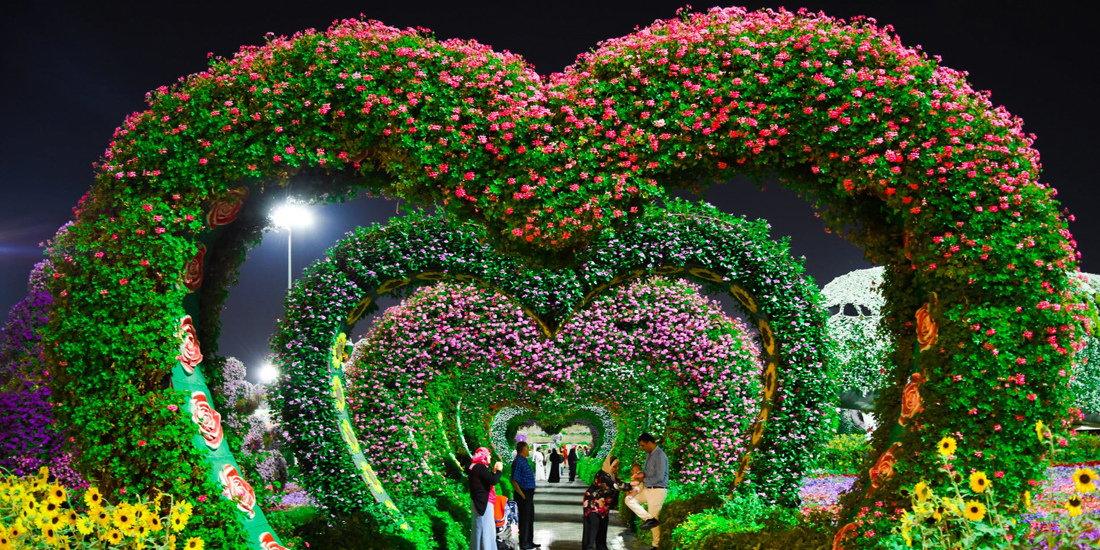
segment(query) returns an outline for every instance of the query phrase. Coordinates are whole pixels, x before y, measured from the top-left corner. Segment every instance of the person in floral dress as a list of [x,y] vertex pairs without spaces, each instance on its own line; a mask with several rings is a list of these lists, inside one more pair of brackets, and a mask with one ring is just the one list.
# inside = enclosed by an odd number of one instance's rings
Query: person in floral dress
[[607,535],[610,509],[617,508],[620,489],[624,485],[617,483],[618,459],[610,455],[604,461],[602,468],[596,475],[593,482],[588,488],[583,497],[583,511],[584,515],[581,550],[608,550]]

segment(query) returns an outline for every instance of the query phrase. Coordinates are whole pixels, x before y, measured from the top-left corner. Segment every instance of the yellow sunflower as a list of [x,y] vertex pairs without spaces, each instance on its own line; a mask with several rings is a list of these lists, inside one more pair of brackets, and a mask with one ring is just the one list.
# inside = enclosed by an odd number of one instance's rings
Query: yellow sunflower
[[63,486],[59,485],[53,485],[48,488],[47,497],[49,501],[56,504],[60,504],[66,501],[67,494]]
[[191,537],[187,542],[185,546],[186,550],[204,550],[204,542],[201,538],[197,537]]
[[1071,496],[1066,503],[1066,507],[1070,516],[1075,517],[1080,516],[1082,512],[1081,505],[1082,507],[1082,502],[1080,498],[1076,496]]
[[151,532],[160,532],[163,528],[163,524],[161,518],[151,514],[146,523],[149,528]]
[[97,523],[101,526],[105,527],[109,525],[111,518],[110,514],[105,510],[101,508],[96,511],[94,516]]
[[980,471],[976,471],[969,476],[969,484],[972,491],[979,494],[984,492],[989,488],[990,483],[985,473]]
[[919,501],[922,502],[926,501],[931,495],[931,491],[929,487],[926,482],[922,481],[915,485],[913,490]]
[[1096,472],[1089,468],[1084,468],[1075,470],[1073,478],[1078,492],[1082,494],[1086,494],[1097,489],[1094,482],[1097,477]]
[[83,535],[87,535],[91,534],[94,529],[94,525],[93,521],[89,518],[85,517],[79,517],[74,524],[75,528]]
[[1045,433],[1045,424],[1040,420],[1035,423],[1035,430],[1038,437],[1039,441],[1043,441]]
[[113,545],[117,545],[122,541],[123,537],[122,533],[117,529],[112,529],[106,533],[104,540],[108,542]]
[[47,545],[52,546],[58,546],[60,542],[59,541],[57,535],[57,531],[52,527],[47,527],[42,530],[43,539]]
[[984,517],[986,513],[986,508],[982,503],[975,500],[971,500],[966,503],[964,515],[969,521],[981,521]]
[[124,533],[129,533],[132,531],[134,524],[134,519],[132,507],[127,504],[123,503],[116,508],[112,516],[113,522],[118,529]]
[[0,532],[0,550],[15,550],[11,539],[4,534]]
[[91,509],[96,509],[102,505],[102,495],[96,487],[91,487],[84,495],[84,503]]
[[947,457],[953,456],[955,454],[957,447],[957,443],[955,439],[951,437],[945,437],[939,442],[938,451],[942,456]]

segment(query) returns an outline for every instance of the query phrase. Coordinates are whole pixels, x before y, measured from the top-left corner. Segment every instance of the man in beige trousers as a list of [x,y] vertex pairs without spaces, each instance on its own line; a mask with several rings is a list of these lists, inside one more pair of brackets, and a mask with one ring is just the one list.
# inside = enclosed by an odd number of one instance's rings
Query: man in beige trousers
[[[639,527],[644,530],[652,530],[652,544],[655,550],[659,542],[660,532],[658,517],[664,501],[666,497],[669,479],[669,465],[667,456],[663,450],[657,445],[653,436],[647,432],[642,434],[639,438],[639,447],[648,454],[642,471],[633,477],[642,481],[644,486],[636,496],[626,498],[625,503],[643,522]],[[648,510],[642,507],[641,504],[648,504]]]

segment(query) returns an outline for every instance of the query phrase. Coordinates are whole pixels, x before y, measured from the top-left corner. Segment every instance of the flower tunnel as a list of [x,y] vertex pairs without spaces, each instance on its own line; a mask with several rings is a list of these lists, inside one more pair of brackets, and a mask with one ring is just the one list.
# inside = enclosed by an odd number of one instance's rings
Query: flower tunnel
[[[614,413],[621,442],[647,428],[667,433],[672,456],[682,453],[683,478],[730,489],[741,481],[753,453],[757,456],[752,478],[756,490],[776,500],[795,483],[808,457],[797,443],[823,435],[835,390],[817,379],[823,369],[824,325],[815,288],[800,277],[801,266],[788,255],[785,244],[768,240],[766,226],[688,203],[670,203],[670,208],[598,245],[574,270],[531,270],[484,244],[480,228],[429,215],[414,215],[347,236],[298,281],[287,300],[287,316],[274,342],[283,371],[276,402],[311,492],[332,509],[357,509],[364,498],[383,498],[374,479],[391,480],[406,494],[420,494],[436,483],[419,473],[426,467],[437,474],[466,443],[442,434],[461,434],[489,446],[488,428],[495,406],[524,403],[536,410],[601,403]],[[630,287],[625,284],[653,274],[695,280],[708,290],[730,294],[760,333],[760,357],[749,351],[744,330],[699,299],[697,290],[666,282]],[[347,359],[347,334],[383,293],[408,296],[404,305],[390,310]]]
[[[311,488],[338,508],[363,506],[377,495],[352,474],[365,462],[332,426],[350,419],[332,406],[332,348],[379,296],[447,277],[509,295],[548,337],[611,287],[652,273],[696,279],[709,292],[732,292],[762,336],[766,432],[750,453],[757,489],[776,496],[796,480],[799,449],[814,445],[832,380],[822,361],[823,324],[815,293],[762,227],[660,201],[669,189],[725,181],[735,174],[782,176],[785,185],[811,198],[831,229],[843,232],[885,270],[883,326],[894,341],[889,377],[877,403],[877,418],[901,417],[903,388],[918,388],[919,404],[899,427],[884,421],[858,488],[845,503],[845,519],[856,519],[867,502],[897,503],[892,490],[934,469],[934,444],[946,433],[970,434],[964,467],[1006,472],[1004,490],[1018,493],[1039,475],[1032,424],[1064,414],[1069,392],[1063,376],[1085,330],[1088,306],[1071,295],[1067,272],[1076,267],[1075,244],[1051,187],[1039,181],[1040,159],[1019,121],[953,71],[866,18],[847,22],[816,13],[727,8],[660,22],[581,56],[569,70],[542,80],[519,55],[358,19],[244,48],[230,59],[214,59],[207,70],[150,92],[145,110],[127,117],[96,167],[95,184],[74,210],[75,222],[48,247],[54,313],[41,336],[60,422],[72,428],[79,464],[107,490],[166,491],[189,497],[224,494],[198,509],[196,534],[227,548],[273,540],[261,511],[238,510],[249,492],[236,481],[234,460],[195,427],[211,425],[219,400],[205,389],[217,380],[218,312],[248,246],[260,240],[265,206],[291,182],[303,200],[342,200],[360,189],[441,205],[449,215],[432,229],[401,220],[388,229],[420,247],[410,256],[390,240],[359,250],[340,245],[288,297],[288,320],[277,342],[285,369],[303,380],[282,385],[281,413],[297,435]],[[1000,392],[982,419],[968,413],[998,378],[1024,376],[1028,385]],[[441,243],[460,245],[458,256],[431,253]],[[956,358],[974,364],[970,377],[953,371]],[[880,520],[862,517],[866,534]],[[309,446],[341,452],[320,457]],[[531,271],[539,266],[567,267],[565,271]],[[120,435],[134,417],[144,422]],[[478,259],[459,266],[454,257]]]

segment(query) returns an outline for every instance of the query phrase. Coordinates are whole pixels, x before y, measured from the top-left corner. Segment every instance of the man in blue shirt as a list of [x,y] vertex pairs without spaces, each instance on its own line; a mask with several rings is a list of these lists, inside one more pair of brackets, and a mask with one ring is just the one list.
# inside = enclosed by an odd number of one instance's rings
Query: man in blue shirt
[[532,550],[542,546],[533,542],[534,495],[536,486],[536,480],[527,458],[530,454],[530,448],[527,442],[521,441],[516,444],[516,454],[511,466],[511,481],[518,510],[519,543],[522,550]]
[[[636,496],[626,498],[625,503],[643,522],[638,528],[645,530],[652,530],[652,544],[655,549],[659,545],[660,533],[658,517],[667,493],[669,477],[669,465],[667,456],[663,450],[657,445],[653,436],[647,432],[642,434],[639,438],[639,447],[646,452],[647,456],[643,470],[634,477],[642,481],[644,486]],[[641,504],[648,504],[648,510],[642,507]]]

